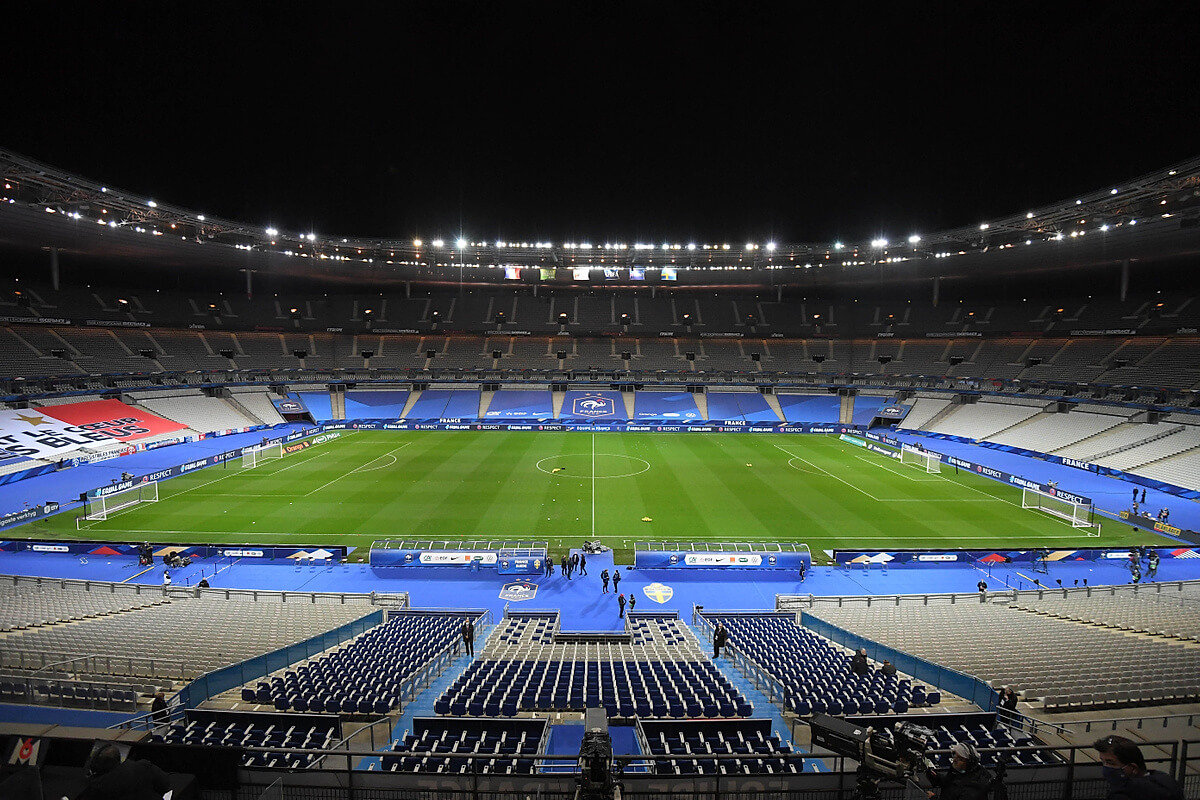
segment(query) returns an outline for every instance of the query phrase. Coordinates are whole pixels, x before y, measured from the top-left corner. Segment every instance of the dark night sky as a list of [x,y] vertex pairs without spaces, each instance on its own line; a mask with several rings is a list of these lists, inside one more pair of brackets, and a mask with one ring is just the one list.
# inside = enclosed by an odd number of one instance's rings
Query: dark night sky
[[7,25],[0,145],[93,179],[206,213],[289,230],[354,236],[615,241],[813,241],[907,234],[969,224],[1107,186],[1196,155],[1198,4],[1168,0],[1074,3],[989,2],[858,4],[844,13],[811,3],[465,3],[420,1],[389,4],[31,4]]

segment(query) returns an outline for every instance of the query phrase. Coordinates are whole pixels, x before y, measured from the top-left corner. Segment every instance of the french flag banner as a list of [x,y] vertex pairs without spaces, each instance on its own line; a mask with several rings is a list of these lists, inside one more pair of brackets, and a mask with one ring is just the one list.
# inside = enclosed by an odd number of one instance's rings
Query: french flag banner
[[0,412],[0,450],[11,455],[55,460],[84,447],[110,445],[115,442],[129,442],[155,435],[186,429],[185,425],[156,416],[143,409],[127,405],[119,400],[108,399],[36,408],[7,410]]

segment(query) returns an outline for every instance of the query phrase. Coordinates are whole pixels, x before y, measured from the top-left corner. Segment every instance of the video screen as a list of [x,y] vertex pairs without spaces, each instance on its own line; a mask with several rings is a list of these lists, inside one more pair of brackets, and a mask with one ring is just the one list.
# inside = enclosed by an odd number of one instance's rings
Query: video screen
[[521,280],[521,267],[513,267],[505,267],[505,280]]
[[641,267],[632,267],[629,271],[629,279],[632,280],[641,281],[645,280],[645,269]]
[[603,270],[605,281],[619,280],[620,276],[620,271],[618,268],[608,267]]
[[661,269],[661,281],[677,281],[677,272],[676,268],[667,268],[665,267]]
[[573,278],[577,281],[588,281],[590,278],[590,269],[586,267],[573,269]]

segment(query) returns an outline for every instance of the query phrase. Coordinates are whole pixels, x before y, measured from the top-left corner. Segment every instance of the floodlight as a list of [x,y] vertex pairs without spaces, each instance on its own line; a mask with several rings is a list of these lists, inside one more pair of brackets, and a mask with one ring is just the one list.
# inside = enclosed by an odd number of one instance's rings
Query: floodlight
[[422,240],[418,238],[419,239],[414,239],[412,243],[414,247],[420,248],[423,244]]
[[272,228],[268,228],[264,231],[268,236],[273,238],[278,235],[277,229]]
[[436,248],[440,248],[444,245],[444,241],[440,239],[434,239],[432,245]]
[[776,244],[773,242],[768,242],[766,246],[767,250],[770,251],[774,251],[776,248]]
[[203,215],[198,215],[197,219],[202,222],[206,220],[206,217]]
[[696,245],[694,243],[690,243],[686,246],[689,251],[693,251],[696,249]]
[[989,229],[989,225],[990,224],[984,223],[980,225],[979,230],[981,231],[985,231]]
[[457,241],[457,247],[461,249],[466,247],[467,243],[466,239],[459,238]]
[[921,238],[919,235],[911,235],[908,239],[908,243],[915,244],[920,242]]
[[151,200],[146,204],[151,208],[157,208],[157,204],[155,201]]

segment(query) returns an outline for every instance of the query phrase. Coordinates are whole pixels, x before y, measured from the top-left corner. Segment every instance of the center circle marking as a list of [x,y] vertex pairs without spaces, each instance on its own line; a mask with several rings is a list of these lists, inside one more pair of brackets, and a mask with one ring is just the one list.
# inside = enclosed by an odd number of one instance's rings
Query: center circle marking
[[[592,454],[582,453],[580,454],[569,454],[544,458],[539,460],[535,465],[538,470],[546,474],[558,474],[565,477],[588,479],[593,477],[597,479],[624,478],[636,476],[649,470],[651,466],[649,462],[637,457],[620,454],[609,454],[595,453],[595,460],[618,458],[633,462],[626,469],[633,469],[639,461],[642,468],[622,473],[607,475],[600,474],[592,475],[590,471],[591,467]],[[562,466],[561,462],[569,460],[568,464],[578,463],[578,459],[586,459],[587,474],[582,474],[568,470],[561,473],[552,473],[552,467]]]

